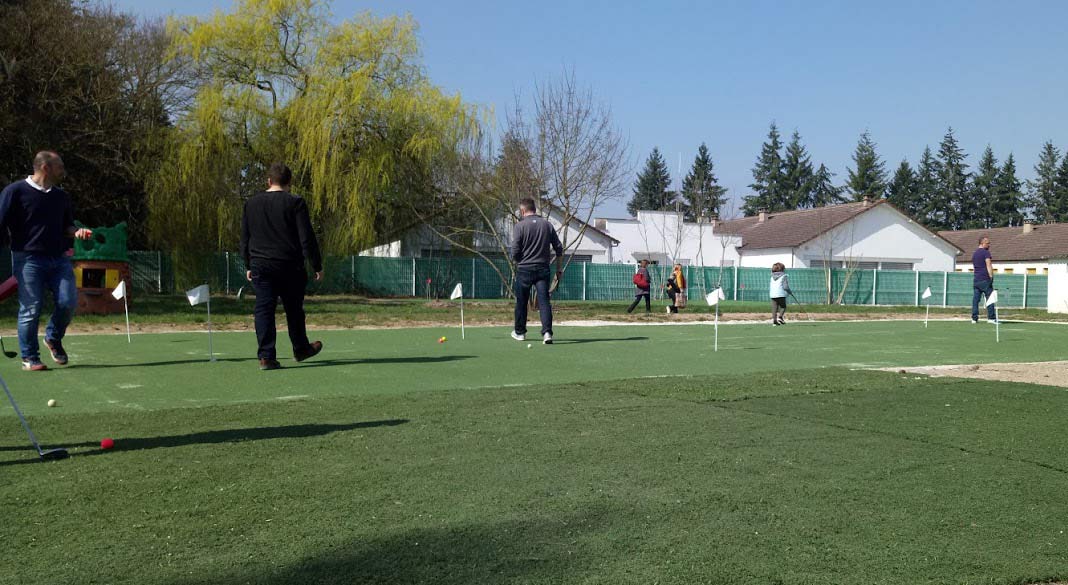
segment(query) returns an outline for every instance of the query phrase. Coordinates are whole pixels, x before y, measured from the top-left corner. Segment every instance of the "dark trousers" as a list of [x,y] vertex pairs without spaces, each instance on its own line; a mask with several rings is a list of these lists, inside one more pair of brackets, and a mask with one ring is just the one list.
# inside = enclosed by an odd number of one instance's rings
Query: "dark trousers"
[[513,291],[516,298],[514,332],[524,335],[527,331],[527,314],[531,288],[534,287],[536,291],[541,323],[541,335],[547,333],[552,334],[552,313],[549,290],[550,282],[550,271],[548,266],[540,267],[518,267],[515,278]]
[[670,313],[678,313],[678,308],[675,303],[676,303],[676,297],[679,293],[668,290],[667,293],[670,299],[671,303],[669,306]]
[[647,292],[636,294],[634,300],[627,310],[627,313],[631,313],[643,298],[645,302],[646,312],[651,312],[650,294],[647,290]]
[[[979,304],[981,295],[985,295],[987,299],[993,292],[992,280],[982,280],[973,282],[972,318],[973,322],[979,319]],[[988,320],[996,320],[995,305],[991,305],[986,308]]]
[[771,298],[771,305],[772,309],[773,323],[783,323],[787,305],[785,297],[779,297],[775,298]]
[[276,359],[276,311],[278,299],[281,299],[286,316],[289,336],[294,353],[307,350],[310,345],[306,332],[305,316],[303,304],[307,279],[307,274],[303,266],[259,264],[254,263],[251,268],[253,285],[256,295],[254,312],[258,349],[257,356],[262,359]]

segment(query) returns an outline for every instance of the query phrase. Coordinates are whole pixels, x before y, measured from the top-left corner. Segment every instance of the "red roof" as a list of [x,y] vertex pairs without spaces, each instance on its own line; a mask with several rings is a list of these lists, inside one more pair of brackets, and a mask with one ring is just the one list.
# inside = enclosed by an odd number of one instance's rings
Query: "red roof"
[[1034,224],[1030,233],[1024,233],[1024,226],[939,232],[940,236],[950,241],[963,250],[968,251],[976,249],[980,238],[984,236],[989,238],[991,243],[990,251],[994,261],[1020,261],[1047,260],[1051,258],[1068,256],[1068,223]]
[[862,202],[850,203],[813,209],[768,213],[765,220],[761,223],[759,216],[755,216],[719,222],[714,229],[721,234],[742,236],[744,249],[794,248],[801,245],[877,206],[885,202],[877,201],[866,204]]

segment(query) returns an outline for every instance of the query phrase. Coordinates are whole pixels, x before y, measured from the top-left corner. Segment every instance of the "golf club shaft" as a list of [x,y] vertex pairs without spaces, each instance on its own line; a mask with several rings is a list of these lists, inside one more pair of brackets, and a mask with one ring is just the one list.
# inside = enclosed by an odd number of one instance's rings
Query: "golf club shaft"
[[6,394],[8,399],[15,411],[30,439],[39,455],[41,455],[42,451],[38,442],[12,395],[5,381],[0,377],[0,386],[2,386]]
[[17,357],[16,352],[6,350],[6,348],[4,345],[2,336],[0,336],[0,350],[4,355],[4,356],[9,358],[13,358]]

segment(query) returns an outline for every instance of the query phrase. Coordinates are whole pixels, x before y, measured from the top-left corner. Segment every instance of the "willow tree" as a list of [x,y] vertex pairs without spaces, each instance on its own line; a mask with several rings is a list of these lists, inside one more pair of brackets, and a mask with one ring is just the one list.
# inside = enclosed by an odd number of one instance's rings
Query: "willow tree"
[[295,170],[295,191],[305,197],[328,252],[353,253],[389,239],[400,227],[410,225],[412,203],[433,205],[432,168],[441,157],[449,157],[463,138],[478,127],[478,112],[455,95],[447,95],[431,83],[420,65],[415,23],[409,18],[375,18],[367,14],[337,23],[324,3],[314,0],[239,0],[231,12],[171,20],[174,57],[187,60],[196,72],[195,100],[175,122],[166,155],[152,179],[150,191],[150,230],[154,240],[188,259],[203,252],[235,246],[244,199],[263,186],[266,167],[275,160],[285,161]]

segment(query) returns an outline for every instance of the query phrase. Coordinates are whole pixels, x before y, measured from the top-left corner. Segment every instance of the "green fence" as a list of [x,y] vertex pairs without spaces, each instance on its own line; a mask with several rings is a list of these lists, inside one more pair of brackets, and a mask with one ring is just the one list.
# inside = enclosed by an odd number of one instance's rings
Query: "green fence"
[[[325,258],[323,282],[309,282],[310,294],[364,294],[376,296],[447,298],[457,283],[463,282],[466,298],[496,299],[509,297],[509,266],[503,259],[492,263],[479,258],[384,258],[347,256]],[[970,306],[973,292],[971,273],[835,269],[829,274],[823,269],[792,269],[788,271],[792,291],[802,303],[832,303],[871,305]],[[151,251],[130,251],[132,291],[144,293],[172,293],[206,282],[213,290],[233,294],[246,285],[244,263],[237,254],[225,252],[202,258],[188,282],[176,282],[173,259],[166,253]],[[624,301],[634,298],[633,265],[617,264],[572,263],[553,296],[560,300]],[[687,266],[685,270],[691,301],[700,301],[706,292],[722,286],[727,300],[768,301],[770,272],[765,268],[705,267]],[[1006,308],[1046,308],[1047,298],[1047,276],[1043,275],[996,275],[995,285],[999,292],[999,305]],[[664,297],[661,286],[669,274],[670,266],[650,266],[654,297]],[[0,271],[10,275],[10,254],[0,254]],[[920,298],[927,287],[932,291],[929,300]]]

